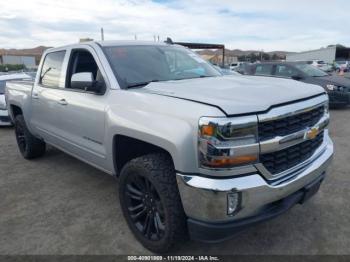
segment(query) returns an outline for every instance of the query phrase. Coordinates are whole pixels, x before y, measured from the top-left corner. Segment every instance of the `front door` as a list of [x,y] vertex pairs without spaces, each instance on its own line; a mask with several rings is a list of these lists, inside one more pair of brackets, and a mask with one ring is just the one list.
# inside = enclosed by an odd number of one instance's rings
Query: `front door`
[[105,119],[107,100],[106,94],[96,94],[84,89],[75,89],[70,84],[72,75],[76,73],[92,73],[95,80],[104,85],[106,84],[102,72],[102,67],[96,63],[97,59],[92,48],[86,48],[82,49],[72,49],[68,64],[66,77],[65,88],[59,90],[59,96],[63,98],[57,111],[60,121],[58,127],[61,141],[60,146],[65,150],[72,154],[100,167],[105,166],[106,158],[105,135]]

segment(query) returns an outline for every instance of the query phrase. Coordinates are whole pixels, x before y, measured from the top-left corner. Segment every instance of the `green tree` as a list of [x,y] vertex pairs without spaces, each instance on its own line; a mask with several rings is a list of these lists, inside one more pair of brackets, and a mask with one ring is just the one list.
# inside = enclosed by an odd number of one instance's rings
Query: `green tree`
[[3,64],[5,65],[0,65],[0,72],[15,71],[23,70],[26,69],[25,65],[23,64]]

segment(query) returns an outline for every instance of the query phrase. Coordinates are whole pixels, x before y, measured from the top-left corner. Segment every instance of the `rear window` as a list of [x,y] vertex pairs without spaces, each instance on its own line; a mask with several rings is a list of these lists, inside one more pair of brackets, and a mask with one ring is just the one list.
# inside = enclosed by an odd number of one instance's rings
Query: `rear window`
[[56,52],[48,53],[45,58],[44,62],[40,76],[40,83],[45,86],[48,87],[59,87],[60,80],[62,72],[62,66],[66,51],[58,51]]

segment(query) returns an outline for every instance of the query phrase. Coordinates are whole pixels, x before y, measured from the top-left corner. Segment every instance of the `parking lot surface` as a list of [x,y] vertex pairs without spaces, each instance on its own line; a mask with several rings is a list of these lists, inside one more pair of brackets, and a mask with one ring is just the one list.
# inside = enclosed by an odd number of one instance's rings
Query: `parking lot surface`
[[[24,160],[18,152],[12,128],[0,128],[0,254],[151,254],[138,243],[129,230],[124,220],[118,200],[117,180],[53,148],[49,148],[45,157],[31,161]],[[214,254],[218,255],[229,254],[350,254],[350,173],[350,109],[332,111],[330,129],[336,150],[335,158],[327,177],[318,194],[303,206],[298,205],[288,212],[277,218],[250,228],[230,240],[216,244],[205,244],[191,241],[182,245],[176,252],[180,254]]]

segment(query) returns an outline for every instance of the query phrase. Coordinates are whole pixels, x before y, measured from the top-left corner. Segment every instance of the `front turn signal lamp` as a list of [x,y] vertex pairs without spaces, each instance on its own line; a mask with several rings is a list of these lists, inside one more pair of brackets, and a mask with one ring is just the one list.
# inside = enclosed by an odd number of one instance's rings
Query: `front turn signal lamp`
[[248,117],[226,118],[214,118],[204,117],[199,120],[198,144],[199,166],[205,168],[231,168],[236,166],[252,164],[257,162],[258,160],[259,147],[257,139],[257,116],[246,116]]

